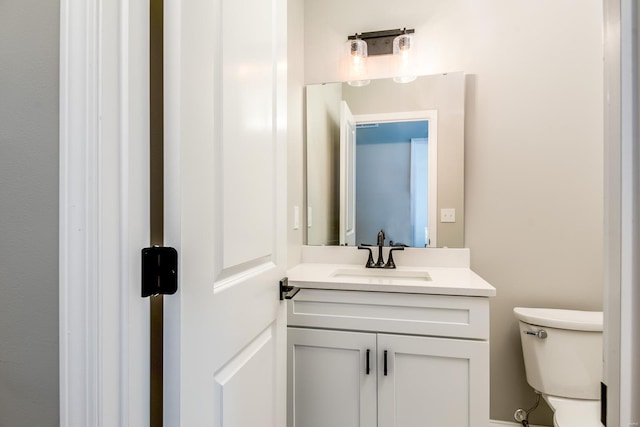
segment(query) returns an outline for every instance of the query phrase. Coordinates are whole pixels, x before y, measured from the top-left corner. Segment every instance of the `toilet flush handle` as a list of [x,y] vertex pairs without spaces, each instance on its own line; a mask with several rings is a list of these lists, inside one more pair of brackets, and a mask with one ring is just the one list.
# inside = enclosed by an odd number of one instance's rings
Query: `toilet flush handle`
[[548,335],[546,331],[544,330],[538,330],[536,331],[524,331],[525,334],[535,336],[541,339],[546,339]]

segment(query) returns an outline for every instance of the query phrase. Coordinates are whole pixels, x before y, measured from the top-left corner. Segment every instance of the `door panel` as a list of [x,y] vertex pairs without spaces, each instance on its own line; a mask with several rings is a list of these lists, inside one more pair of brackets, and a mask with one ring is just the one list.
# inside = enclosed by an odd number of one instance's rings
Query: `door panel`
[[[400,354],[396,353],[394,362],[395,368],[395,384],[396,424],[404,426],[421,425],[420,420],[428,419],[435,425],[466,426],[469,421],[469,398],[467,391],[469,384],[469,360],[412,354]],[[446,381],[436,380],[444,372],[448,373]],[[437,410],[423,403],[425,402],[435,403]]]
[[[308,329],[288,328],[289,400],[288,427],[325,427],[329,426],[352,427],[370,427],[376,425],[376,377],[375,356],[376,334]],[[370,372],[366,374],[366,364],[367,350],[369,350]]]
[[[378,334],[378,383],[379,427],[422,427],[426,425],[456,427],[485,427],[489,421],[488,380],[488,342],[422,337],[418,337]],[[387,353],[387,376],[383,373],[385,349]]]
[[275,40],[273,36],[272,8],[276,2],[222,0],[221,62],[217,64],[221,74],[216,102],[221,118],[219,130],[222,137],[219,149],[217,166],[222,170],[221,199],[223,210],[223,269],[232,269],[239,266],[251,266],[270,261],[275,249],[274,240],[275,195],[276,191],[274,154],[276,147],[274,111],[277,111],[275,93],[273,89],[277,64],[273,55]]
[[237,355],[230,360],[214,377],[215,383],[214,405],[218,408],[220,415],[215,426],[232,426],[237,427],[271,425],[276,425],[274,409],[277,405],[275,389],[275,375],[264,375],[264,367],[275,367],[276,345],[274,337],[274,327],[270,327]]
[[285,325],[278,317],[282,311],[278,296],[278,280],[285,275],[286,251],[286,134],[286,66],[286,4],[284,0],[263,1],[259,0],[192,0],[167,5],[165,12],[166,31],[165,100],[165,243],[178,249],[180,256],[178,293],[165,299],[165,426],[276,426],[278,414],[284,412],[285,372],[276,355],[284,352]]

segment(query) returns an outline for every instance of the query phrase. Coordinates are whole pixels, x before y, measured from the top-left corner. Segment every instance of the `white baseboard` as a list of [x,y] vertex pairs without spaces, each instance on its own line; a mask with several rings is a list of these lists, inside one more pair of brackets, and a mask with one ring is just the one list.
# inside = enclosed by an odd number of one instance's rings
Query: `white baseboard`
[[[502,421],[494,420],[490,420],[489,425],[489,427],[504,427],[508,426],[515,427],[522,427],[522,424],[519,424],[515,422]],[[530,425],[530,427],[544,427],[546,426],[542,426]]]

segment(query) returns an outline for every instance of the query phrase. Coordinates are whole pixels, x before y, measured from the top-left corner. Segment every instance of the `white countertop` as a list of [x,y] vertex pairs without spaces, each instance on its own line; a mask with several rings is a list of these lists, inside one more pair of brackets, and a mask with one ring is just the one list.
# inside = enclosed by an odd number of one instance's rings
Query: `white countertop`
[[[366,269],[363,265],[324,263],[303,263],[292,268],[288,272],[289,285],[301,288],[389,292],[489,297],[496,295],[496,289],[469,268],[459,267],[400,266],[393,270],[381,269]],[[428,273],[430,280],[425,276],[424,272]]]
[[[403,251],[393,252],[397,269],[377,269],[363,267],[368,255],[366,251],[359,250],[355,247],[302,246],[302,263],[288,270],[289,285],[301,288],[406,293],[487,297],[496,296],[496,289],[470,269],[470,250],[466,248],[407,248]],[[389,248],[383,248],[384,259],[387,260]],[[374,248],[374,259],[377,259],[377,248]]]

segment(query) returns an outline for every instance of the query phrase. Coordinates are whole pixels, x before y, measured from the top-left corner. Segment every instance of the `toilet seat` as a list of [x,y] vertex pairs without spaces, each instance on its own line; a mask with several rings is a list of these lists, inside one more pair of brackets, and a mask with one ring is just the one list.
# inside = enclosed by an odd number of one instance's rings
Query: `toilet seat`
[[575,400],[563,399],[556,407],[554,413],[554,427],[602,427],[600,420],[600,401],[594,400]]

